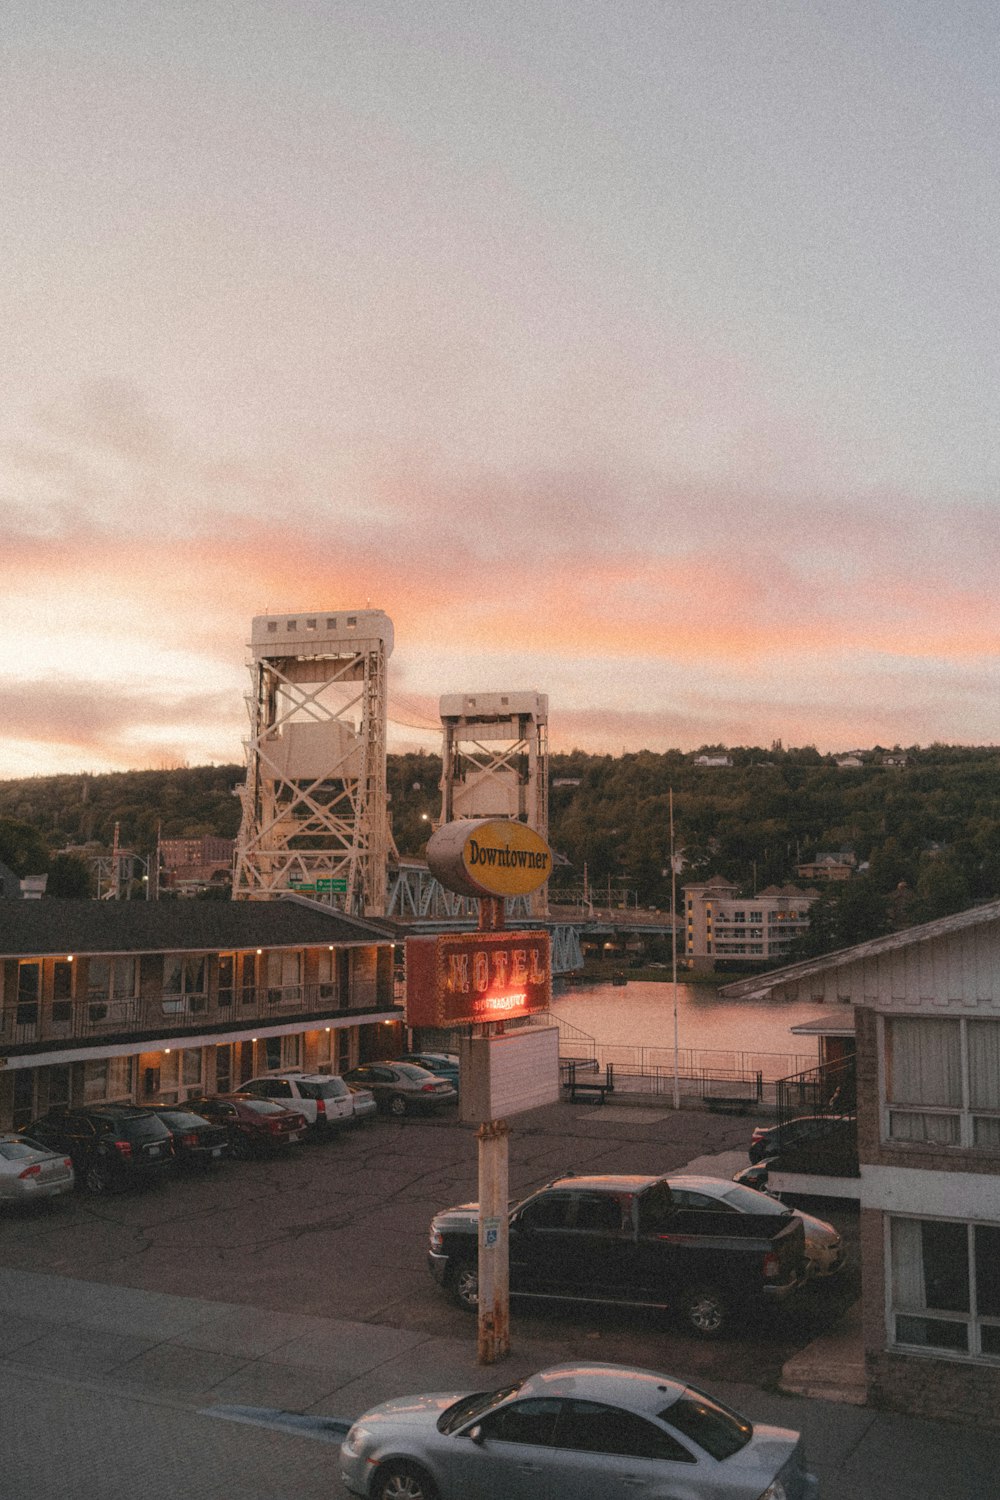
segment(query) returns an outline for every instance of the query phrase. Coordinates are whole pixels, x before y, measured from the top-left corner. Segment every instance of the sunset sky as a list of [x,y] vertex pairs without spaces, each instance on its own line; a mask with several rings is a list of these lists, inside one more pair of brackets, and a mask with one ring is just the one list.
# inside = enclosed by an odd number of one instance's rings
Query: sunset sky
[[553,750],[692,749],[707,743],[855,746],[1000,740],[1000,107],[1000,11],[991,0],[50,0],[4,7],[0,84],[0,507],[3,519],[0,777],[241,760],[250,618],[266,611],[381,608],[394,620],[390,747],[438,748],[441,693],[533,689],[549,694]]

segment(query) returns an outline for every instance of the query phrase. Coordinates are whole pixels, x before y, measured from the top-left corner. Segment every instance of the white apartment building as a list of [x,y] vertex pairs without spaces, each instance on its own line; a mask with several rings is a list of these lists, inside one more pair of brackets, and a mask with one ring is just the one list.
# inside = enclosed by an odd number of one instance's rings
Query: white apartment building
[[792,885],[772,886],[752,896],[741,896],[738,886],[720,876],[714,876],[704,882],[685,885],[683,890],[685,909],[685,951],[689,968],[712,971],[719,959],[759,964],[787,955],[793,942],[808,926],[810,908],[820,895],[818,890]]

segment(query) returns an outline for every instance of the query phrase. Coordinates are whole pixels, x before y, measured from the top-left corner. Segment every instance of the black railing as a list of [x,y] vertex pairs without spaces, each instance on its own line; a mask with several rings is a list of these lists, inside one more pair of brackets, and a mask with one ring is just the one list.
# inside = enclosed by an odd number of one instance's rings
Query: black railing
[[856,1059],[850,1055],[781,1079],[777,1086],[777,1120],[779,1125],[790,1119],[806,1115],[837,1117],[854,1114],[856,1103]]
[[215,993],[165,993],[152,996],[131,997],[92,995],[74,1000],[35,1005],[16,1004],[0,1011],[0,1044],[6,1047],[134,1034],[138,1036],[202,1029],[214,1022],[222,1025],[303,1015],[338,1015],[394,1006],[391,995],[382,1001],[369,985],[362,986],[351,996],[327,983],[277,987],[265,985],[222,990]]

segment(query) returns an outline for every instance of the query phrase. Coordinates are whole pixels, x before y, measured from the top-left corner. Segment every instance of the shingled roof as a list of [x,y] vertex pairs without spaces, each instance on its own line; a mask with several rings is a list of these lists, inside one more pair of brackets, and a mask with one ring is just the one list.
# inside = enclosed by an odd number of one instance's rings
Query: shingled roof
[[87,953],[198,952],[262,948],[297,948],[322,944],[367,945],[392,941],[389,930],[295,898],[260,901],[106,901],[45,899],[4,902],[0,908],[0,957]]

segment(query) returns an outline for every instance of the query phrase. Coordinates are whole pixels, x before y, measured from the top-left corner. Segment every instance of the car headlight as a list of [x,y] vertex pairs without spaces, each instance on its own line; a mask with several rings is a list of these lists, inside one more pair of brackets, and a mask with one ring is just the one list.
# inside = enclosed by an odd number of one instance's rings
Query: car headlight
[[360,1425],[355,1424],[350,1429],[342,1444],[342,1452],[349,1457],[356,1458],[363,1456],[365,1449],[373,1442],[373,1435],[371,1431]]

